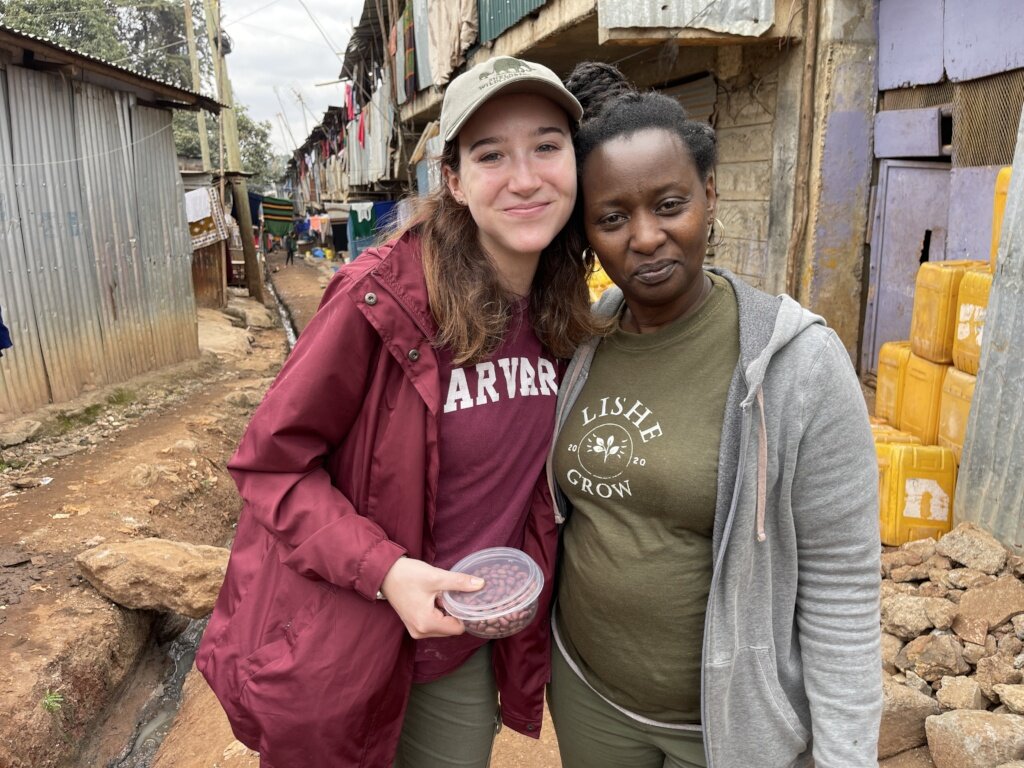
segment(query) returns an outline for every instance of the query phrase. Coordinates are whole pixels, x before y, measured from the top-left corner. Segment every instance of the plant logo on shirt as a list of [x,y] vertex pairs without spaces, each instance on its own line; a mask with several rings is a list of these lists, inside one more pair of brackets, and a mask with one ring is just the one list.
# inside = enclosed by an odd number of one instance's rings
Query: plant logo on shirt
[[581,468],[593,477],[604,480],[614,479],[622,474],[633,458],[633,443],[630,434],[623,426],[612,423],[601,425],[588,432],[581,442],[577,455]]
[[590,427],[578,443],[568,444],[568,451],[576,455],[579,469],[571,468],[566,474],[567,482],[582,492],[603,498],[632,496],[629,475],[646,465],[642,446],[662,435],[660,423],[654,418],[652,411],[639,400],[623,397],[603,397],[595,404],[589,404],[580,411],[584,429]]

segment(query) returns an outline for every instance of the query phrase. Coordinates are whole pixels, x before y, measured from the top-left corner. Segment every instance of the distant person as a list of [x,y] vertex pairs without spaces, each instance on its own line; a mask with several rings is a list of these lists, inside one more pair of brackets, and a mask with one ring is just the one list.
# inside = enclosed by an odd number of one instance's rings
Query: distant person
[[[261,768],[392,768],[486,768],[499,722],[532,738],[540,733],[545,685],[550,674],[550,609],[558,534],[544,467],[551,441],[559,365],[594,329],[585,280],[590,268],[569,222],[578,184],[571,136],[582,110],[553,72],[538,64],[498,56],[455,78],[445,92],[440,118],[443,184],[418,202],[408,225],[387,242],[341,268],[253,419],[229,467],[244,500],[225,582],[195,661],[222,702],[238,739],[261,754]],[[521,548],[537,562],[546,576],[536,620],[518,634],[489,642],[466,634],[460,621],[438,610],[442,590],[477,591],[483,582],[447,570],[466,555],[494,545]]]
[[2,308],[0,308],[0,357],[3,357],[3,350],[10,348],[14,345],[13,344],[8,328],[4,325],[2,315]]
[[289,232],[285,237],[286,255],[286,266],[294,263],[294,259],[296,248],[296,240],[293,232]]
[[788,296],[769,296],[722,269],[704,267],[706,249],[722,240],[715,183],[716,139],[712,127],[689,119],[677,100],[659,93],[635,91],[613,65],[579,64],[567,82],[586,110],[576,139],[583,235],[615,285],[604,293],[595,310],[613,329],[579,348],[565,374],[551,464],[563,532],[550,705],[564,768],[793,768],[813,763],[822,768],[876,768],[881,701],[879,534],[876,463],[864,399],[848,353],[834,331]]

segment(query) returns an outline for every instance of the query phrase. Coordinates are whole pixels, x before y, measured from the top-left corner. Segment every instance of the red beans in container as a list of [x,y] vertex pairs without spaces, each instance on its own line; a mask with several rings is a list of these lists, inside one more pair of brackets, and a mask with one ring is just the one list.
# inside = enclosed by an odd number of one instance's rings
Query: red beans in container
[[459,561],[449,570],[465,573],[482,578],[486,584],[477,592],[460,592],[446,591],[442,593],[442,605],[447,612],[462,621],[468,633],[481,638],[494,639],[510,636],[522,630],[533,620],[537,612],[539,596],[544,584],[544,576],[536,562],[520,550],[502,547],[478,551]]

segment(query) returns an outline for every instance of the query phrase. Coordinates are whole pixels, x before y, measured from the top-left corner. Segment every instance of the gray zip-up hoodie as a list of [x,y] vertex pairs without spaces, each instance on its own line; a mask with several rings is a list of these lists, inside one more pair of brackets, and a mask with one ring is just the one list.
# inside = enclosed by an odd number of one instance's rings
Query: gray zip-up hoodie
[[[719,457],[718,492],[713,538],[713,573],[705,622],[702,687],[702,720],[708,768],[786,768],[814,764],[818,768],[875,768],[882,701],[879,614],[880,564],[877,467],[864,399],[847,353],[832,329],[788,296],[773,297],[750,287],[726,270],[711,269],[729,280],[738,299],[740,358],[728,391]],[[564,376],[557,409],[557,429],[561,429],[587,378],[599,338],[580,346]],[[595,307],[599,314],[614,315],[622,310],[623,294],[613,286]],[[565,496],[555,487],[550,456],[547,466],[561,523],[570,512]]]

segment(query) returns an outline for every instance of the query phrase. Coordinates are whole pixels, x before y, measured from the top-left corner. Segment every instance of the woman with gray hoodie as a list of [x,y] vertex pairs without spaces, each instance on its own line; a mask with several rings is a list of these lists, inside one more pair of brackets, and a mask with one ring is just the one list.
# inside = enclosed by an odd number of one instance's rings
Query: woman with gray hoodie
[[783,768],[814,764],[819,768],[874,768],[881,703],[877,474],[866,408],[848,355],[834,331],[787,296],[773,297],[750,287],[725,270],[703,267],[707,248],[721,239],[714,179],[716,140],[711,127],[688,120],[677,101],[656,93],[638,93],[609,65],[589,63],[578,65],[567,85],[584,106],[586,116],[576,138],[581,197],[577,208],[587,241],[615,284],[595,307],[608,331],[580,347],[565,374],[557,408],[558,433],[548,465],[563,529],[564,551],[554,621],[556,643],[549,700],[565,768]]

